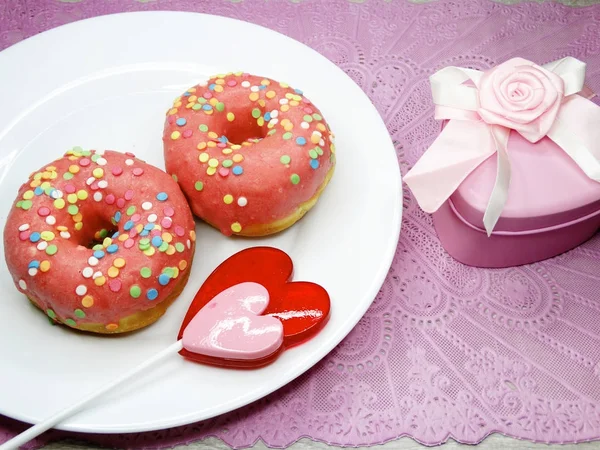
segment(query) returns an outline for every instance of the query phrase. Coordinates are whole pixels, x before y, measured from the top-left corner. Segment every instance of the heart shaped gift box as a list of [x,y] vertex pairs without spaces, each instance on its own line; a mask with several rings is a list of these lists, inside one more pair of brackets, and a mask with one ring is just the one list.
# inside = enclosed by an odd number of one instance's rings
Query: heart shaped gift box
[[494,268],[515,266],[544,260],[574,248],[592,237],[600,227],[600,108],[588,99],[594,95],[583,86],[585,64],[573,58],[566,58],[541,66],[520,58],[515,58],[483,73],[474,70],[452,67],[443,69],[432,76],[431,81],[437,119],[443,120],[442,133],[404,178],[422,208],[432,214],[437,234],[446,251],[457,260],[467,265]]

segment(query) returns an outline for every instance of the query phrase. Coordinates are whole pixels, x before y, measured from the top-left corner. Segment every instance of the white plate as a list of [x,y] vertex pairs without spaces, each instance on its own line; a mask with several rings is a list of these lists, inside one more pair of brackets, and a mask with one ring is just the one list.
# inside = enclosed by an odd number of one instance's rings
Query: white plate
[[399,237],[402,207],[400,174],[395,151],[382,120],[364,93],[345,73],[320,54],[287,37],[256,25],[220,17],[180,12],[150,12],[104,16],[67,25],[30,38],[0,53],[0,218],[2,226],[17,189],[30,172],[74,146],[130,151],[163,169],[161,136],[165,110],[179,93],[210,74],[241,70],[285,81],[301,89],[320,108],[336,134],[338,163],[335,175],[316,207],[288,231],[264,240],[231,239],[202,224],[197,225],[197,253],[191,278],[181,297],[158,323],[130,336],[110,338],[76,334],[63,327],[54,327],[14,289],[2,257],[0,282],[0,413],[29,422],[38,422],[174,342],[181,321],[195,292],[215,266],[238,250],[254,245],[271,245],[288,252],[295,262],[296,279],[321,283],[332,296],[332,314],[329,323],[314,340],[284,353],[274,364],[257,371],[239,371],[207,367],[173,356],[169,361],[60,425],[61,429],[90,432],[133,432],[166,428],[209,418],[255,401],[294,379],[319,361],[348,334],[371,304],[389,269]]

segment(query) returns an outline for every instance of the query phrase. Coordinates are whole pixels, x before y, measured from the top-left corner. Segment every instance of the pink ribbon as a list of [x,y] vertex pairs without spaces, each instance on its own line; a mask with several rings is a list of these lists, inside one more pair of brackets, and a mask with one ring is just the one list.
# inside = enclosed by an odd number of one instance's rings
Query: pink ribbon
[[483,219],[483,224],[488,235],[491,235],[507,200],[511,174],[508,139],[512,129],[534,144],[546,135],[565,151],[588,177],[600,183],[600,108],[583,96],[594,96],[584,86],[585,64],[571,56],[540,66],[521,58],[514,58],[485,72],[457,67],[445,67],[430,77],[436,119],[449,121],[438,137],[404,178],[422,209],[429,213],[435,212],[454,192],[469,174],[494,153],[497,158],[497,176]]

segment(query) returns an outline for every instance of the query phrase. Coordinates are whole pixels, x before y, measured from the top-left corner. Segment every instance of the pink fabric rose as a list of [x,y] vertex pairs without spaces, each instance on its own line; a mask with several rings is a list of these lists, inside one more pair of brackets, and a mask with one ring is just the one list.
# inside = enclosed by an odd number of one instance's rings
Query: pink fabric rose
[[557,75],[530,61],[520,58],[513,58],[484,73],[480,81],[479,90],[479,98],[480,106],[477,112],[486,123],[500,125],[515,130],[528,140],[534,143],[546,135],[552,126],[557,114],[563,98],[564,87],[563,80]]

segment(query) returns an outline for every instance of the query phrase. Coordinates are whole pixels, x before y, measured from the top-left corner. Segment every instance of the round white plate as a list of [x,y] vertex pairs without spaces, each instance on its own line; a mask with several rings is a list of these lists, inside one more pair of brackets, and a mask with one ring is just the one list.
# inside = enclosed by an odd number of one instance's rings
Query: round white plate
[[149,12],[104,16],[63,26],[30,38],[0,53],[0,218],[3,224],[16,191],[30,173],[74,146],[129,151],[164,169],[161,138],[165,112],[176,96],[203,78],[216,73],[241,70],[283,81],[302,90],[320,108],[336,134],[337,166],[334,177],[315,208],[291,229],[269,238],[255,240],[227,238],[202,223],[197,224],[197,253],[189,283],[179,299],[159,322],[135,334],[110,338],[74,333],[65,327],[53,326],[13,286],[3,259],[0,269],[0,414],[35,423],[84,396],[173,342],[189,303],[205,278],[224,259],[245,247],[268,244],[288,252],[295,264],[295,279],[320,283],[331,293],[332,315],[326,327],[313,340],[285,352],[274,364],[256,371],[240,371],[208,367],[190,362],[177,355],[57,427],[62,429],[89,432],[133,432],[167,428],[209,418],[247,404],[270,393],[302,374],[327,354],[349,333],[373,301],[390,267],[399,236],[402,210],[400,173],[393,144],[380,117],[366,95],[342,70],[313,50],[285,36],[258,26],[222,17],[176,12]]

